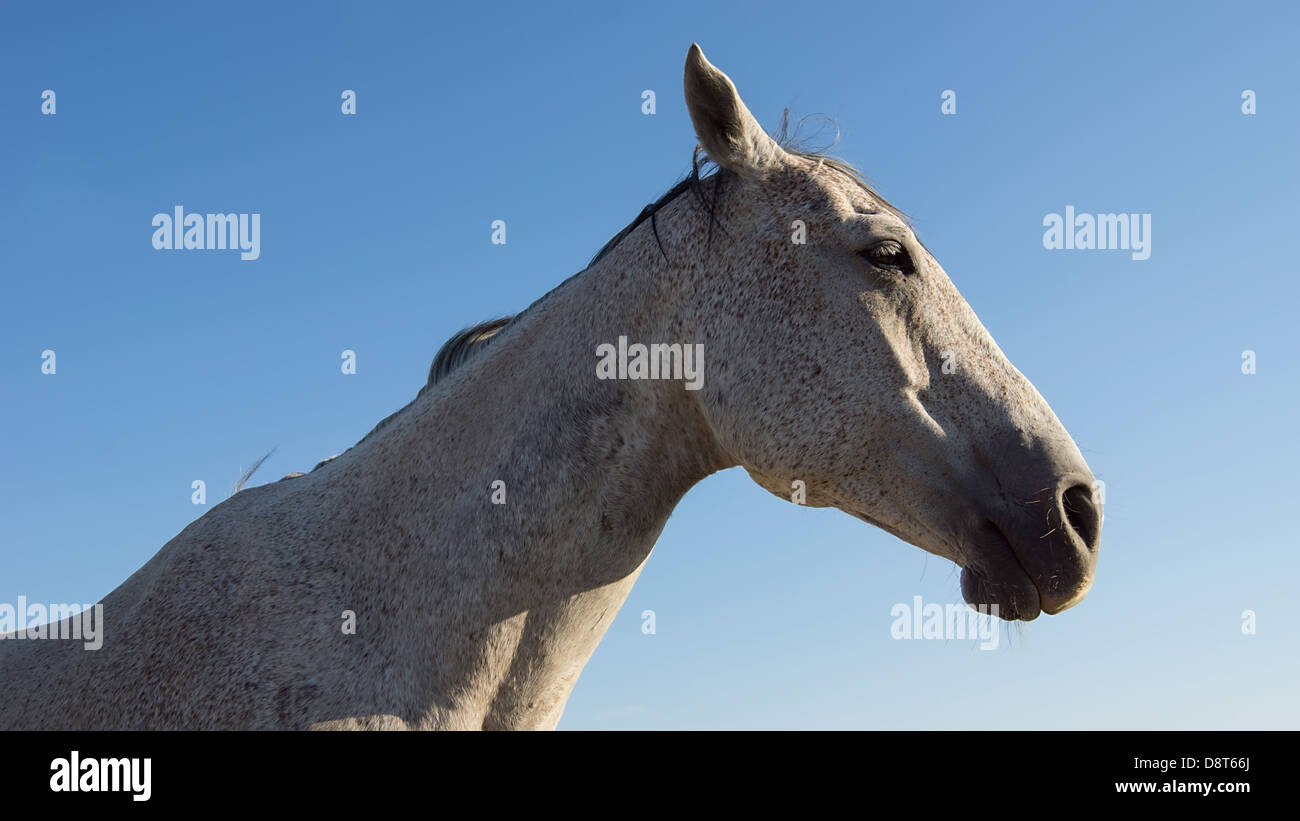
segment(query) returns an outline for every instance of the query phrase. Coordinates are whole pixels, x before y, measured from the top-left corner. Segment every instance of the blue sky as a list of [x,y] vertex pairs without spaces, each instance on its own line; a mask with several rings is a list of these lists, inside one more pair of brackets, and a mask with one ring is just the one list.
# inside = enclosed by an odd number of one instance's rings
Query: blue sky
[[[1299,12],[1290,4],[1215,6],[1098,3],[1077,6],[825,3],[807,9],[754,4],[552,5],[230,4],[199,10],[168,4],[4,4],[0,19],[0,425],[6,432],[0,487],[0,601],[97,602],[188,523],[222,499],[243,468],[276,447],[257,480],[269,481],[345,449],[414,395],[440,342],[467,323],[519,310],[586,264],[593,252],[688,169],[694,138],[681,96],[682,59],[693,40],[731,77],[762,124],[823,113],[841,126],[836,153],[857,165],[902,209],[1010,358],[1046,396],[1108,489],[1098,582],[1080,607],[1007,631],[1000,649],[984,653],[968,641],[896,641],[889,635],[894,603],[961,600],[954,567],[836,511],[802,509],[770,497],[738,469],[708,478],[681,502],[626,604],[576,686],[560,728],[1299,728],[1300,628],[1293,607],[1300,551],[1294,523],[1299,289],[1293,245],[1300,180]],[[261,213],[261,257],[153,250],[151,218],[180,204],[192,210]],[[1152,255],[1044,250],[1042,218],[1065,210],[1152,214]],[[340,350],[357,351],[358,374],[340,374]],[[357,91],[357,116],[340,114],[341,90]],[[508,221],[508,244],[489,243],[493,219]],[[190,503],[192,480],[207,481],[208,506]],[[57,375],[41,374],[41,350],[57,351]],[[56,91],[57,114],[40,114],[42,90]],[[957,114],[940,113],[943,90],[957,92]],[[642,90],[657,92],[657,113],[641,114]],[[1257,634],[1242,635],[1242,610],[1256,611]],[[642,610],[655,610],[657,633],[641,634]],[[1241,113],[1242,90],[1256,92],[1257,114]],[[1257,352],[1257,374],[1240,372],[1246,349]]]

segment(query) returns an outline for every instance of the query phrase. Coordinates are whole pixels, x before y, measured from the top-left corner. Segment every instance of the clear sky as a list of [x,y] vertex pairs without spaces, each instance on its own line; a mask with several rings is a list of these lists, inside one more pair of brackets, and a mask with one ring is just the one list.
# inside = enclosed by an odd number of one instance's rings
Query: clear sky
[[[437,346],[465,324],[518,310],[582,267],[599,247],[688,169],[694,138],[681,95],[682,62],[692,40],[735,81],[760,122],[774,129],[782,112],[833,116],[843,132],[834,152],[859,166],[915,222],[918,232],[1010,358],[1050,401],[1108,491],[1098,581],[1083,605],[1005,633],[995,652],[964,642],[891,639],[895,603],[961,601],[955,567],[837,511],[803,509],[769,496],[737,468],[692,489],[669,522],[640,580],[575,689],[560,728],[1300,728],[1296,441],[1300,335],[1297,331],[1296,194],[1300,187],[1300,15],[1294,4],[883,4],[831,1],[814,4],[383,4],[4,3],[0,10],[0,524],[0,601],[97,602],[227,492],[245,466],[276,447],[254,482],[271,481],[345,449],[418,391]],[[261,213],[261,254],[154,251],[152,216],[180,204],[191,210]],[[1046,251],[1043,218],[1065,210],[1151,214],[1151,258],[1116,251]],[[358,374],[340,374],[341,350],[357,351]],[[207,481],[208,506],[191,504],[192,480]],[[494,219],[507,220],[508,244],[489,242]],[[356,90],[357,115],[340,113],[342,90]],[[57,374],[41,374],[42,350],[57,352]],[[56,114],[41,115],[44,89],[56,91]],[[941,113],[943,91],[956,91],[957,114]],[[656,91],[656,114],[641,113],[644,89]],[[641,633],[643,610],[656,612],[656,634]],[[1242,114],[1245,89],[1255,91],[1257,114]],[[1257,373],[1242,374],[1244,350],[1255,351]],[[1242,634],[1244,610],[1256,613],[1256,634]]]

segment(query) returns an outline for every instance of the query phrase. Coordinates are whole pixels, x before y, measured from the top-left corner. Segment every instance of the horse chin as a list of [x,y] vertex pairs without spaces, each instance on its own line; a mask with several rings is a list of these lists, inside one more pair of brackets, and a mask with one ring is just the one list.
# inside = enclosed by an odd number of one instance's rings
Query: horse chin
[[1007,621],[1033,621],[1042,611],[1039,591],[1033,579],[1025,569],[1008,541],[998,528],[989,523],[978,532],[975,542],[979,548],[976,560],[968,562],[962,571],[960,583],[963,596],[972,607]]
[[1032,580],[1023,571],[993,580],[971,567],[963,568],[960,581],[963,596],[970,606],[982,612],[988,613],[1006,621],[1033,621],[1041,612],[1039,593]]

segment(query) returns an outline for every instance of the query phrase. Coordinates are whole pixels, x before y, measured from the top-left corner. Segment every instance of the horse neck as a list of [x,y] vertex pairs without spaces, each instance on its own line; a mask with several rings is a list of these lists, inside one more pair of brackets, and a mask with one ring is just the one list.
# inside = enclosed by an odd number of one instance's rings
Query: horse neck
[[[431,389],[398,446],[400,452],[428,454],[428,473],[441,481],[464,476],[463,509],[477,521],[497,519],[487,535],[511,540],[516,531],[553,531],[567,520],[587,521],[595,530],[579,527],[565,539],[532,544],[531,549],[563,552],[569,560],[578,559],[586,544],[608,561],[610,543],[638,544],[654,537],[681,496],[696,482],[727,463],[702,415],[695,394],[678,381],[601,380],[596,378],[597,346],[626,337],[629,342],[691,342],[676,306],[666,297],[655,269],[629,269],[628,260],[646,255],[616,252],[531,308],[448,378],[447,390]],[[505,505],[492,505],[491,488],[495,481],[504,482]],[[620,564],[629,570],[645,556],[631,555]],[[589,571],[601,564],[592,556]]]
[[[409,650],[421,658],[444,658],[438,681],[493,678],[491,657],[505,647],[512,660],[500,669],[535,671],[529,676],[572,682],[616,613],[675,504],[699,479],[730,464],[703,418],[695,394],[678,381],[597,380],[597,346],[623,337],[640,342],[690,343],[679,306],[665,296],[661,272],[631,264],[651,257],[637,237],[638,231],[606,258],[535,304],[482,349],[422,395],[337,470],[355,478],[343,494],[354,513],[334,518],[350,520],[372,547],[363,563],[390,559],[400,539],[403,569],[384,594],[417,602],[429,621]],[[488,652],[463,652],[476,641],[490,645]],[[527,641],[527,630],[544,632],[545,640]]]
[[[734,463],[719,447],[700,410],[697,392],[686,390],[682,380],[597,379],[597,347],[626,337],[629,343],[692,343],[702,338],[693,327],[693,312],[679,295],[692,291],[685,285],[702,271],[669,265],[661,254],[649,225],[645,223],[598,262],[533,305],[475,355],[417,400],[413,421],[395,440],[396,450],[421,457],[428,474],[446,482],[448,469],[465,480],[462,497],[476,517],[483,514],[492,481],[505,481],[505,511],[527,516],[526,522],[551,522],[576,512],[599,515],[603,531],[634,532],[667,515],[680,496],[703,476]],[[659,231],[669,245],[673,234],[698,229],[690,202],[674,202],[660,214]]]

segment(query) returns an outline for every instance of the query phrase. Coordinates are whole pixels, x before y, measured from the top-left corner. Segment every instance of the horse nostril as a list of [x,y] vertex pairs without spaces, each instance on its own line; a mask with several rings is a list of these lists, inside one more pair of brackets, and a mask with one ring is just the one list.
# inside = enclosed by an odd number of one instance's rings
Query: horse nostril
[[1062,495],[1061,504],[1066,522],[1079,536],[1088,550],[1093,551],[1097,550],[1101,521],[1101,512],[1098,505],[1094,502],[1092,489],[1085,485],[1079,484],[1066,489]]

